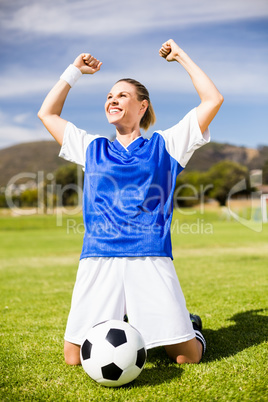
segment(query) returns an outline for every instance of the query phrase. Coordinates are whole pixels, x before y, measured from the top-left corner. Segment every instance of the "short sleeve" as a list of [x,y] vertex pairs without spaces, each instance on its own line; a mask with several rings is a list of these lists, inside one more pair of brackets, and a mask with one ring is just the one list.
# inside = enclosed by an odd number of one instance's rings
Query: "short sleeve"
[[166,148],[169,154],[184,168],[193,154],[194,151],[206,144],[210,141],[210,135],[209,128],[202,134],[198,123],[197,116],[196,108],[194,108],[176,125],[164,131],[158,131],[160,135],[164,138]]
[[85,167],[85,160],[86,150],[88,146],[92,141],[101,136],[89,134],[84,130],[78,128],[72,123],[68,122],[66,126],[64,134],[63,141],[60,151],[59,156],[60,157],[71,162],[73,162],[82,166]]

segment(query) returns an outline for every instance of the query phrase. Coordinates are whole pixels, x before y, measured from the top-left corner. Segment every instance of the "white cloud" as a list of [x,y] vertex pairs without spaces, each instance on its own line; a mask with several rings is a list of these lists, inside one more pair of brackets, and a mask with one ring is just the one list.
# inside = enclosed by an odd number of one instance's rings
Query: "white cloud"
[[9,124],[5,125],[0,125],[0,148],[2,148],[24,142],[32,142],[40,140],[47,140],[48,138],[46,130],[42,127],[38,128],[27,128],[16,125]]
[[[9,110],[8,116],[0,112],[0,147],[22,142],[48,139],[47,133],[36,117],[37,99],[41,103],[46,94],[58,80],[63,64],[71,62],[79,46],[88,45],[104,63],[100,72],[90,77],[82,77],[72,91],[70,105],[75,105],[73,113],[77,113],[78,108],[84,106],[85,99],[100,104],[113,83],[123,77],[130,76],[143,82],[158,101],[163,96],[178,94],[194,94],[195,90],[186,72],[174,63],[168,64],[157,56],[158,39],[168,31],[174,32],[188,45],[185,49],[212,79],[223,94],[226,101],[263,102],[268,93],[268,68],[267,49],[260,32],[245,31],[248,40],[244,40],[241,31],[234,41],[227,30],[217,30],[217,23],[268,17],[268,9],[267,0],[167,0],[163,2],[152,0],[76,0],[46,0],[42,2],[34,0],[1,1],[0,14],[0,27],[3,46],[3,55],[7,55],[6,60],[1,60],[0,89],[0,99],[4,106],[3,110]],[[204,38],[198,42],[198,33],[210,23],[213,27],[209,32],[215,32],[215,36],[207,43]],[[193,35],[186,36],[182,28],[193,27]],[[88,50],[82,47],[79,52]],[[62,43],[64,51],[60,51]]]
[[[31,0],[18,0],[16,7],[8,2],[8,7],[0,9],[1,25],[5,33],[4,37],[8,37],[8,31],[20,32],[20,38],[25,34],[52,35],[80,37],[99,35],[98,43],[102,44],[99,58],[105,58],[101,72],[88,79],[84,77],[77,84],[76,93],[86,92],[90,88],[93,94],[100,90],[107,91],[116,80],[127,75],[140,80],[155,90],[177,91],[178,86],[181,92],[188,93],[195,92],[183,69],[166,66],[163,74],[161,63],[150,60],[155,55],[147,52],[148,42],[133,43],[133,48],[125,36],[131,34],[133,39],[134,35],[149,29],[161,29],[161,27],[179,27],[202,23],[210,23],[268,16],[267,0],[227,0],[223,1],[199,0],[169,0],[162,2],[147,0],[124,1],[120,0],[87,0],[71,1],[65,0],[38,2]],[[237,45],[231,43],[228,49],[221,46],[208,48],[206,44],[197,44],[191,45],[191,50],[202,62],[202,67],[224,93],[239,95],[267,95],[268,90],[267,77],[268,61],[258,55],[266,55],[266,49],[250,49],[250,58],[255,62],[249,63],[248,49],[241,49],[241,44]],[[44,96],[56,82],[60,74],[54,62],[60,63],[62,57],[67,60],[67,55],[62,55],[52,47],[53,59],[51,69],[41,63],[36,67],[31,67],[31,58],[36,56],[25,50],[25,58],[14,67],[13,61],[6,60],[0,76],[0,99],[20,99],[38,95]],[[109,60],[113,60],[114,73],[109,65]],[[42,47],[42,39],[38,38],[38,46]],[[74,42],[70,40],[70,49]],[[137,68],[142,62],[142,68]],[[120,52],[125,55],[122,59]]]
[[[56,82],[56,78],[35,76],[36,72],[26,68],[23,70],[22,68],[14,74],[9,68],[8,71],[2,73],[0,77],[0,89],[1,87],[0,95],[0,99],[16,98],[23,97],[29,97],[35,94],[42,93],[52,87]],[[14,75],[16,78],[14,80]]]
[[[12,72],[7,68],[8,71],[2,73],[0,77],[0,99],[16,98],[16,99],[24,97],[27,98],[37,94],[46,94],[55,84],[59,78],[60,74],[58,76],[55,74],[48,74],[44,75],[36,74],[36,70],[31,70],[28,68],[21,68],[16,74],[16,80],[14,80]],[[95,90],[100,87],[110,89],[109,86],[113,83],[120,72],[114,73],[101,72],[93,76],[87,77],[83,76],[76,85],[76,92],[87,92],[89,87]],[[85,86],[86,79],[88,79],[88,84]]]
[[[168,93],[178,91],[182,93],[194,93],[194,88],[189,77],[182,67],[175,64],[164,64],[154,65],[150,68],[150,60],[144,60],[145,68],[137,70],[135,62],[131,60],[127,64],[117,71],[111,72],[101,71],[92,76],[83,76],[78,82],[72,91],[74,96],[81,94],[96,94],[102,91],[106,95],[112,85],[119,79],[128,76],[137,79],[145,84],[149,89]],[[218,88],[227,95],[244,96],[268,96],[268,88],[267,63],[249,62],[245,63],[241,60],[220,61],[216,58],[217,61],[207,59],[202,63],[202,67],[215,83]],[[28,69],[20,69],[15,80],[10,72],[4,73],[0,76],[0,99],[28,99],[34,95],[40,95],[44,97],[57,81],[59,77],[55,74],[49,75],[35,75],[36,72]],[[16,123],[22,123],[27,119],[27,115],[23,114],[16,117]]]
[[17,31],[25,33],[36,33],[42,35],[77,36],[108,36],[108,40],[118,34],[125,36],[131,34],[140,33],[155,29],[190,26],[194,24],[204,24],[256,18],[268,16],[267,0],[217,0],[187,0],[167,0],[163,2],[152,0],[137,0],[133,1],[117,0],[113,1],[107,0],[89,0],[71,1],[65,0],[38,2],[28,0],[19,6],[3,9],[1,14],[2,29],[9,31]]
[[[41,125],[43,124],[38,124],[38,119],[33,119],[32,113],[30,112],[14,115],[11,113],[7,113],[0,110],[0,148],[2,148],[16,144],[24,142],[28,142],[48,139],[47,130]],[[23,124],[30,123],[27,127]]]
[[28,112],[24,113],[21,113],[14,116],[13,121],[17,124],[22,124],[27,123],[31,118],[32,120],[32,113]]

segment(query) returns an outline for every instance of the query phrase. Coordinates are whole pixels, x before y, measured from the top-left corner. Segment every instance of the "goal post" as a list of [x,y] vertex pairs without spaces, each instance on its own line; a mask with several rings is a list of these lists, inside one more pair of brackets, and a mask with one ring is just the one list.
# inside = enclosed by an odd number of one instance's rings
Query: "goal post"
[[263,223],[267,223],[268,221],[267,207],[268,199],[268,194],[262,194],[261,197],[261,205],[262,217],[262,221]]

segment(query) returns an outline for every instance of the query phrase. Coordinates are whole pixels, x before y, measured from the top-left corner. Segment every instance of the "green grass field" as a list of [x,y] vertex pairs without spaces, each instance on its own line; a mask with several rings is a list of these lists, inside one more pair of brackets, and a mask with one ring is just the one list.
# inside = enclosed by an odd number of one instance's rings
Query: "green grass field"
[[[98,385],[87,376],[81,367],[70,367],[65,364],[63,356],[63,337],[82,243],[81,216],[65,216],[61,227],[57,227],[55,216],[12,217],[0,216],[0,268],[1,334],[0,363],[1,376],[0,401],[7,401],[204,401],[267,401],[267,337],[268,333],[267,302],[268,225],[264,225],[262,231],[257,233],[236,222],[221,219],[218,210],[203,214],[183,215],[178,212],[174,213],[173,240],[174,262],[190,311],[201,315],[208,347],[206,355],[200,364],[179,366],[169,360],[161,347],[150,351],[146,365],[142,373],[133,383],[121,388],[106,388]],[[71,217],[76,223],[68,233],[68,221]]]

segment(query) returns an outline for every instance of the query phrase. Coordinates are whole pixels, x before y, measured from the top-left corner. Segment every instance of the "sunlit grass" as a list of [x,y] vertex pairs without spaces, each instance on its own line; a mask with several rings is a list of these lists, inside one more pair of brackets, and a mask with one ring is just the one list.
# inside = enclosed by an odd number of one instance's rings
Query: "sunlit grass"
[[[81,216],[64,216],[62,227],[57,225],[56,216],[10,217],[0,217],[1,264],[0,269],[0,292],[1,328],[0,332],[1,380],[0,398],[4,401],[36,400],[67,401],[178,401],[248,400],[264,401],[267,390],[267,303],[268,225],[264,225],[261,232],[255,232],[234,221],[224,220],[218,209],[203,213],[199,211],[190,215],[175,212],[173,223],[178,219],[179,225],[173,232],[173,244],[174,262],[187,302],[188,309],[202,316],[208,349],[203,361],[198,365],[177,366],[167,358],[162,348],[151,350],[144,370],[134,383],[118,389],[107,389],[96,384],[86,375],[81,367],[70,367],[65,365],[63,357],[63,336],[83,238],[83,231],[68,230],[68,219],[74,219],[78,226],[83,221]],[[211,224],[212,233],[200,233],[202,222]],[[184,230],[180,230],[182,223],[186,223]]]

